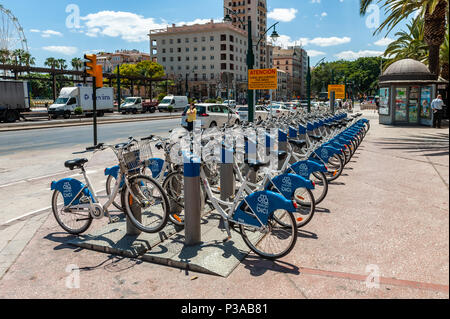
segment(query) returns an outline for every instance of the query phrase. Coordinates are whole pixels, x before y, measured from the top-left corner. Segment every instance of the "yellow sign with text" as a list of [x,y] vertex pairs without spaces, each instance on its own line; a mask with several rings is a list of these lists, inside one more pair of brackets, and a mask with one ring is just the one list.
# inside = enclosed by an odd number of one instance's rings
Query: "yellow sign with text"
[[248,90],[277,90],[278,86],[277,69],[254,69],[248,71]]
[[335,93],[335,99],[344,99],[346,98],[345,85],[329,85],[328,88],[328,98],[330,98],[330,92],[334,91]]

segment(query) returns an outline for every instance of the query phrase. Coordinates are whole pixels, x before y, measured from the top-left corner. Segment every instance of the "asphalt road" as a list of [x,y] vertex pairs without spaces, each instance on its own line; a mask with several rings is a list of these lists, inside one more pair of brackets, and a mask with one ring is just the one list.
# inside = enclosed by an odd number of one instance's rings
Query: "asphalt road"
[[[75,127],[70,127],[10,132],[2,132],[0,135],[0,156],[5,156],[20,152],[38,151],[39,150],[46,151],[54,149],[69,148],[75,145],[82,145],[89,146],[93,145],[93,126],[79,126]],[[98,125],[98,142],[108,143],[121,139],[125,142],[128,137],[132,136],[136,138],[148,136],[152,134],[159,134],[168,133],[169,130],[180,125],[180,119],[168,120],[105,124]]]

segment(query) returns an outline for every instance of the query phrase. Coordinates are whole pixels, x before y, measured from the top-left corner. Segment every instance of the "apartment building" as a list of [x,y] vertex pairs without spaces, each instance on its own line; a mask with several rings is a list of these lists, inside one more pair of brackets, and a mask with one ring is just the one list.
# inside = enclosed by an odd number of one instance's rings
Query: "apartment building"
[[238,95],[240,89],[247,80],[247,32],[229,23],[215,23],[212,19],[209,23],[192,25],[178,26],[174,24],[164,29],[149,30],[151,59],[156,61],[163,66],[166,74],[175,81],[178,92],[183,94],[187,93],[197,98],[216,97],[231,89],[233,97]]
[[150,60],[150,54],[138,51],[139,50],[117,50],[113,53],[101,52],[97,55],[97,60],[98,64],[102,65],[103,72],[108,73],[114,72],[118,65],[127,64],[136,64],[142,61]]
[[277,71],[278,85],[278,89],[275,91],[273,91],[272,100],[275,101],[283,101],[287,99],[288,95],[287,87],[288,79],[288,75],[285,71],[278,69]]
[[[235,15],[229,15],[233,20],[233,25],[246,31],[249,19],[252,23],[252,35],[254,44],[255,46],[261,38],[262,40],[255,55],[255,68],[268,68],[267,53],[266,45],[267,45],[265,33],[267,26],[267,5],[266,0],[241,0],[237,1],[233,0],[224,0],[224,17],[228,14],[227,8],[236,12],[238,17]],[[238,20],[242,20],[242,23]]]
[[306,86],[307,64],[307,54],[305,50],[298,46],[293,46],[286,49],[279,47],[274,47],[273,52],[273,67],[286,72],[287,74],[287,86],[288,96],[293,98],[296,97],[306,98]]

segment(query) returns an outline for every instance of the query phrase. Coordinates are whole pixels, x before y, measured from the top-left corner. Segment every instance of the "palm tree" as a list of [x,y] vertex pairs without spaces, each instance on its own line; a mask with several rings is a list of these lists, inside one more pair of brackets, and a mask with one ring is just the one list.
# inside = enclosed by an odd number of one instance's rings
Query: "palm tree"
[[77,71],[78,71],[82,68],[83,64],[83,63],[82,59],[78,58],[74,58],[71,60],[71,64],[73,68]]
[[[3,64],[9,64],[11,63],[10,56],[11,54],[9,50],[5,49],[0,49],[0,63]],[[7,73],[5,68],[4,73],[5,77]]]
[[375,34],[386,28],[388,33],[400,22],[406,19],[412,14],[419,13],[424,19],[424,39],[428,47],[429,53],[428,62],[430,71],[437,76],[439,75],[439,58],[439,51],[440,47],[444,41],[444,38],[448,16],[446,18],[448,4],[448,0],[417,0],[413,1],[409,0],[360,0],[360,14],[365,15],[370,4],[383,2],[383,6],[387,14],[386,18],[380,26],[376,29]]
[[64,59],[59,59],[57,60],[59,68],[62,70],[66,69],[67,67],[66,60]]
[[47,58],[44,64],[44,65],[49,67],[52,68],[57,68],[58,66],[59,65],[57,60],[53,57],[48,57],[50,58]]
[[417,17],[414,21],[407,25],[408,31],[401,31],[394,34],[397,38],[396,40],[388,45],[385,51],[384,56],[391,59],[386,63],[384,65],[384,70],[393,63],[399,60],[409,58],[417,60],[424,63],[427,63],[428,55],[428,47],[424,40],[424,21],[421,17]]
[[449,79],[449,28],[447,24],[447,31],[445,37],[444,43],[442,44],[440,52],[441,70],[441,76],[448,81]]

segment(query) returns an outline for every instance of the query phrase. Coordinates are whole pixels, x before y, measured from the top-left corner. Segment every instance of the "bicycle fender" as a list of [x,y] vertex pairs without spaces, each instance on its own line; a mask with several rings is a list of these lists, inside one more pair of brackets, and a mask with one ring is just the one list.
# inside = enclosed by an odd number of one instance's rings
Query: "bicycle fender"
[[116,179],[118,178],[118,174],[120,169],[118,165],[110,168],[106,168],[105,171],[105,176],[112,176]]
[[327,172],[327,168],[323,165],[313,161],[308,160],[306,161],[301,161],[297,162],[290,166],[290,169],[288,169],[288,173],[291,168],[297,175],[298,175],[308,180],[309,180],[310,176],[313,172]]
[[[51,190],[56,190],[60,192],[63,196],[64,200],[64,205],[69,205],[77,194],[86,186],[78,180],[70,178],[66,178],[56,182],[55,181],[51,183]],[[83,191],[83,195],[90,197],[94,202],[94,199],[87,188]],[[72,205],[79,205],[79,198],[72,202]]]
[[[292,201],[285,198],[280,194],[269,191],[263,191],[259,192],[256,192],[248,196],[238,207],[238,208],[233,215],[232,220],[239,223],[246,224],[251,226],[260,227],[263,225],[267,225],[269,217],[277,210],[285,210],[291,213],[296,211]],[[247,205],[251,208],[251,212],[246,212],[241,209]],[[258,217],[256,218],[253,214],[254,214]]]
[[164,165],[165,161],[159,158],[153,158],[149,160],[149,163],[148,168],[151,170],[153,179],[154,178],[157,178],[160,174]]

